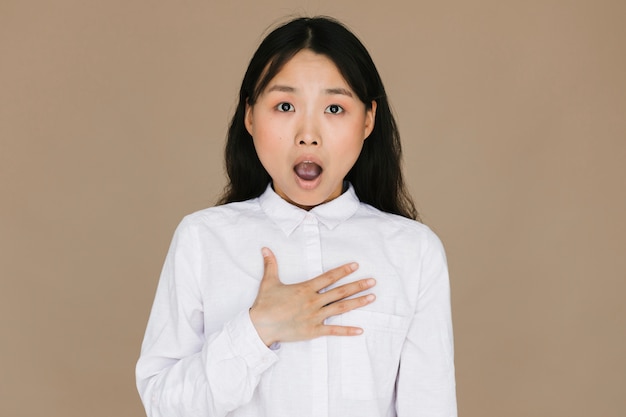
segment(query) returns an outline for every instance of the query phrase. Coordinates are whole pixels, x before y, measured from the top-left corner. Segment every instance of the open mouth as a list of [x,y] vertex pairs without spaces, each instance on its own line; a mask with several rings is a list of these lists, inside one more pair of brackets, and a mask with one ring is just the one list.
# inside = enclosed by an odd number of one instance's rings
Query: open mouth
[[322,168],[317,164],[313,162],[309,161],[304,161],[295,165],[294,170],[297,176],[301,179],[307,181],[312,181],[319,177],[322,172]]

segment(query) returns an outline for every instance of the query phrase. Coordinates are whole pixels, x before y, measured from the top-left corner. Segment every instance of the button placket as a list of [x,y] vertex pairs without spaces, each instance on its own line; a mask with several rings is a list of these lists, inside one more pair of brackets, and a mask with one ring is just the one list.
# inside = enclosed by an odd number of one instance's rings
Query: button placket
[[[312,385],[312,398],[315,398],[312,404],[311,416],[328,416],[328,353],[327,338],[322,337],[311,340]],[[303,230],[305,238],[306,258],[306,266],[307,276],[311,278],[318,276],[323,273],[320,233],[318,219],[309,212],[305,218],[303,224]]]

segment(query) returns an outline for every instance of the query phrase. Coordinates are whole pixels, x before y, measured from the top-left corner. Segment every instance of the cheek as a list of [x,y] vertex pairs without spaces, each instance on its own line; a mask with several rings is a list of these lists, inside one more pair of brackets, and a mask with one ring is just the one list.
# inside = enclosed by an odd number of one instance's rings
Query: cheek
[[338,171],[344,175],[346,175],[355,164],[361,152],[363,146],[363,142],[359,140],[354,139],[349,141],[345,141],[338,144],[332,151],[337,156],[335,161],[338,161]]
[[276,141],[277,132],[270,122],[266,121],[261,122],[263,123],[255,123],[253,133],[253,142],[258,154],[262,154],[270,152]]
[[264,145],[272,145],[276,142],[281,142],[288,136],[288,128],[283,121],[271,115],[267,115],[264,117],[259,117],[255,125],[253,138]]
[[284,158],[285,152],[282,143],[283,141],[270,135],[257,134],[253,139],[253,143],[258,157],[265,170],[271,175],[276,174],[281,169],[283,165],[281,162]]
[[351,141],[355,140],[362,141],[364,140],[367,128],[365,119],[364,115],[356,115],[352,114],[340,123],[335,123],[332,127],[336,134],[340,135],[347,141]]
[[255,136],[253,140],[254,146],[257,154],[262,163],[265,165],[268,160],[269,162],[276,153],[271,141],[259,136]]
[[364,143],[364,134],[363,125],[359,124],[353,124],[355,125],[345,127],[347,128],[343,130],[342,140],[337,143],[337,149],[341,154],[352,157],[357,158],[361,151]]

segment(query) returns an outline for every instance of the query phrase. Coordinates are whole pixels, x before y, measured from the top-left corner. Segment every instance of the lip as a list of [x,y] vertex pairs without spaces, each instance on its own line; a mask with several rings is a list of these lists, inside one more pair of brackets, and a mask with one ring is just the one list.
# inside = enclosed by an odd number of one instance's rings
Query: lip
[[293,166],[294,167],[299,164],[303,162],[309,162],[314,163],[318,165],[323,168],[323,166],[319,158],[318,158],[314,155],[302,155],[295,160]]

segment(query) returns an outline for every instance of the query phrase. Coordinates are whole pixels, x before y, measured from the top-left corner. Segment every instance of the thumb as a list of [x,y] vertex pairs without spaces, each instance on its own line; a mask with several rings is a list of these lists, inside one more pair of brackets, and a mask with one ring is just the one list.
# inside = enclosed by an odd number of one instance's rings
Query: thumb
[[262,251],[264,266],[264,272],[261,284],[266,283],[264,284],[280,282],[278,275],[278,268],[276,258],[272,251],[268,247],[263,247]]

